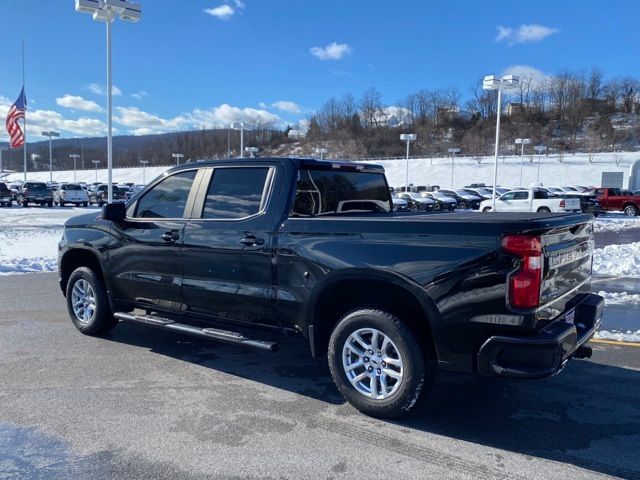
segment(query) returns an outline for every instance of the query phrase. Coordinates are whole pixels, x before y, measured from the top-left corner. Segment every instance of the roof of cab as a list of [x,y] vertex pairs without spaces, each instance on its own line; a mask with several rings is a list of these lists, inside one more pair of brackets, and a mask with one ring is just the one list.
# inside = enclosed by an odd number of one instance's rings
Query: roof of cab
[[246,163],[257,164],[276,161],[285,162],[289,162],[297,168],[339,169],[355,169],[364,171],[385,173],[383,165],[360,162],[354,162],[346,160],[322,160],[311,158],[268,157],[255,157],[253,158],[231,158],[215,160],[208,160],[192,162],[171,168],[168,172],[173,172],[196,167],[204,167],[230,165],[237,165],[240,163]]

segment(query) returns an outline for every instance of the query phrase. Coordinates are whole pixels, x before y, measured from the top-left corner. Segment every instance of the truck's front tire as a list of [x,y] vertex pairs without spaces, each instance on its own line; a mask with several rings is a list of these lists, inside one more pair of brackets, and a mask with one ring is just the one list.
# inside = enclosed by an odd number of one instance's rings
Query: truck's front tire
[[328,355],[329,366],[334,382],[347,401],[360,411],[368,415],[384,418],[393,418],[405,414],[413,408],[424,389],[431,384],[431,379],[427,379],[424,359],[421,348],[411,331],[396,317],[386,312],[373,309],[363,309],[352,312],[341,319],[333,331],[329,342]]
[[67,309],[74,326],[82,333],[88,335],[102,335],[116,326],[117,322],[113,317],[108,300],[106,289],[101,278],[92,270],[87,267],[79,267],[70,275],[66,290]]
[[627,216],[637,216],[638,214],[638,209],[633,205],[627,205],[624,209],[624,214]]

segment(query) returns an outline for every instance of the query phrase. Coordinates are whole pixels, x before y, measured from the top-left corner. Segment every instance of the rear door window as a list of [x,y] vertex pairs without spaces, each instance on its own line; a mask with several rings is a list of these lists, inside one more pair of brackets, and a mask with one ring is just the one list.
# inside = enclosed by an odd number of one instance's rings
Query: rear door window
[[207,192],[202,214],[202,219],[240,219],[249,217],[257,214],[263,210],[268,190],[268,180],[273,169],[269,167],[253,167],[231,168],[218,167],[214,169]]

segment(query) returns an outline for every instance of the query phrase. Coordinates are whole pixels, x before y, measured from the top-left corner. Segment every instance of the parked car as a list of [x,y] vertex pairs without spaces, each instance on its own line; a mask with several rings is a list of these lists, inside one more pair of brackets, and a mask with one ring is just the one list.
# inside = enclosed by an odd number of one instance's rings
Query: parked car
[[410,211],[408,202],[405,199],[392,195],[393,209],[395,211]]
[[453,198],[437,191],[435,192],[424,192],[420,194],[423,198],[429,198],[433,200],[440,206],[440,210],[445,211],[454,211],[458,205],[457,201]]
[[470,188],[465,187],[462,190],[469,194],[480,197],[482,201],[483,200],[491,199],[493,195],[492,191],[484,187]]
[[11,191],[4,182],[0,182],[0,206],[5,207],[11,207],[12,205],[12,195]]
[[597,188],[595,191],[599,204],[599,208],[603,211],[623,211],[628,216],[637,216],[640,211],[640,198],[634,195],[623,195],[620,189],[616,188]]
[[53,200],[55,205],[63,206],[70,203],[76,206],[80,206],[87,207],[89,203],[89,197],[87,191],[83,189],[81,185],[77,184],[62,184],[60,187],[53,191]]
[[[92,187],[88,192],[89,204],[96,204],[101,207],[107,203],[108,197],[108,184],[97,184]],[[117,202],[122,202],[126,201],[126,196],[124,190],[120,189],[117,185],[112,185],[113,200]]]
[[12,182],[8,187],[10,190],[12,198],[12,200],[17,202],[17,200],[18,194],[22,186],[22,182]]
[[463,209],[471,209],[478,210],[481,201],[480,197],[470,194],[462,190],[457,191],[453,190],[445,190],[441,189],[437,192],[449,196],[456,200],[458,204],[458,208]]
[[401,192],[396,194],[396,197],[403,199],[407,202],[410,210],[413,211],[430,211],[439,210],[440,206],[432,199],[423,197],[419,194],[415,192]]
[[[313,357],[327,354],[329,369],[338,389],[355,408],[372,416],[393,417],[408,413],[432,386],[438,368],[493,377],[540,378],[559,373],[568,360],[592,355],[587,343],[600,325],[605,299],[589,292],[594,238],[592,219],[589,215],[496,214],[481,216],[467,211],[454,216],[394,214],[382,166],[303,159],[263,158],[201,162],[175,167],[164,173],[128,204],[107,204],[99,217],[92,213],[67,219],[58,248],[59,281],[73,325],[85,335],[102,335],[124,321],[264,351],[275,351],[279,345],[269,332],[297,334],[307,340]],[[353,201],[358,213],[337,209]],[[362,214],[362,203],[371,201],[371,210]]]
[[52,207],[53,203],[52,190],[43,182],[28,181],[23,183],[17,197],[17,202],[24,207],[28,207],[30,203],[35,203],[44,206]]
[[[550,195],[545,191],[541,189],[536,188],[526,190],[510,191],[497,198],[495,204],[495,212],[542,212],[546,213],[553,212],[581,212],[580,202],[578,198],[563,198]],[[493,199],[482,201],[480,208],[483,212],[493,211]]]

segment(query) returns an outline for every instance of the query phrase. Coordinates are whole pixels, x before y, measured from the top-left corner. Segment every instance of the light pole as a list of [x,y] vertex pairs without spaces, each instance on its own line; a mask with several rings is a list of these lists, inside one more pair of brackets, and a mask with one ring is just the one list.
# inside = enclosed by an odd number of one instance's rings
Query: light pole
[[245,147],[245,151],[249,153],[251,158],[255,158],[255,154],[259,152],[259,148],[255,147]]
[[98,180],[98,165],[102,162],[99,160],[92,160],[92,162],[95,166],[95,181],[97,184]]
[[524,146],[531,143],[531,140],[528,138],[516,138],[515,140],[515,144],[520,144],[521,146],[521,160],[520,181],[520,186],[522,186],[523,178],[523,170],[524,150]]
[[184,154],[180,153],[174,153],[173,152],[172,157],[176,159],[176,165],[177,167],[180,163],[180,158],[181,160],[184,156]]
[[74,182],[78,181],[77,180],[76,175],[76,162],[79,157],[80,159],[80,155],[78,154],[70,154],[69,157],[73,159],[74,178]]
[[405,187],[405,191],[408,192],[409,190],[409,162],[410,142],[416,140],[417,138],[416,134],[401,134],[400,139],[407,142],[406,155],[406,166]]
[[315,153],[320,155],[320,159],[323,160],[324,158],[324,154],[328,153],[328,149],[324,148],[315,148]]
[[92,14],[94,20],[106,23],[107,75],[107,125],[108,129],[107,136],[108,203],[112,203],[113,199],[112,176],[112,168],[113,164],[112,153],[112,96],[113,92],[112,77],[111,44],[111,40],[112,22],[118,18],[124,21],[133,22],[139,21],[141,17],[141,5],[137,3],[133,3],[122,0],[75,0],[75,10],[79,12]]
[[246,122],[231,122],[231,128],[235,130],[240,130],[240,158],[244,157],[244,130],[252,131],[254,127],[253,123]]
[[51,131],[43,131],[40,135],[48,137],[49,141],[49,160],[50,180],[50,184],[52,184],[53,183],[52,178],[52,137],[59,137],[60,133],[59,132]]
[[519,77],[512,75],[506,75],[502,77],[491,75],[483,77],[483,90],[498,90],[497,107],[497,114],[496,133],[495,146],[494,169],[492,205],[492,211],[495,211],[498,164],[499,148],[500,123],[502,104],[502,90],[505,89],[516,88],[519,84]]
[[544,145],[537,145],[533,147],[536,152],[538,152],[538,163],[537,174],[537,178],[536,182],[539,183],[540,179],[540,171],[541,153],[547,150],[547,147]]
[[452,154],[451,175],[451,187],[453,190],[454,186],[454,171],[455,155],[461,151],[461,149],[459,148],[450,148],[449,147],[448,152]]
[[143,167],[143,184],[146,184],[146,165],[150,162],[147,160],[140,160],[140,163]]

